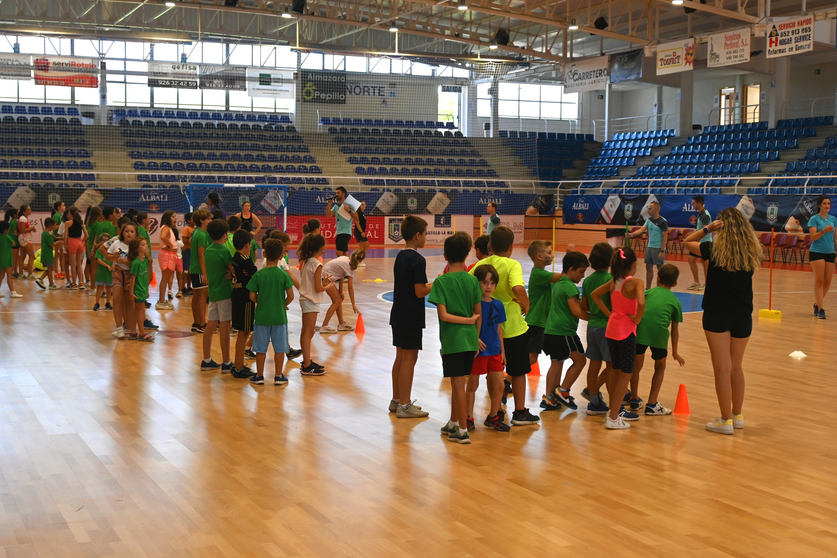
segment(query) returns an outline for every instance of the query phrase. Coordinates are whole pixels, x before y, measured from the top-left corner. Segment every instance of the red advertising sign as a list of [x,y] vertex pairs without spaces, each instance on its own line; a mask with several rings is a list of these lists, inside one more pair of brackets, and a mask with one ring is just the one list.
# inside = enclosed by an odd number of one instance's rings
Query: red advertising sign
[[34,76],[36,85],[63,86],[69,87],[98,88],[99,84],[98,78],[99,66],[99,61],[94,59],[41,56],[33,58]]
[[[296,216],[288,215],[288,223],[287,232],[294,244],[298,244],[303,235],[302,230],[302,226],[311,218],[317,218],[322,224],[320,233],[325,237],[327,245],[331,246],[334,245],[336,234],[336,226],[335,219],[321,215],[315,216]],[[374,217],[367,217],[366,230],[367,228],[367,236],[371,244],[384,244],[384,217],[378,216]]]

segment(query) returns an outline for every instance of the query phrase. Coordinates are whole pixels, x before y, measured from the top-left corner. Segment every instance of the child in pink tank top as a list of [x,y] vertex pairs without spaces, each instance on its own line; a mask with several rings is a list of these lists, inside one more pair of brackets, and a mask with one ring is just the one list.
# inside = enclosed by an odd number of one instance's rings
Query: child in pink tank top
[[[622,404],[633,369],[636,347],[636,330],[645,308],[645,294],[643,280],[633,277],[637,267],[637,258],[635,253],[629,246],[615,250],[611,260],[611,270],[612,280],[601,286],[591,293],[591,298],[608,318],[608,322],[605,335],[612,358],[612,366],[617,376],[614,390],[610,395],[610,412],[605,422],[606,429],[626,429],[631,427],[626,421],[637,420],[639,416],[623,408]],[[612,311],[608,309],[601,297],[610,292]]]

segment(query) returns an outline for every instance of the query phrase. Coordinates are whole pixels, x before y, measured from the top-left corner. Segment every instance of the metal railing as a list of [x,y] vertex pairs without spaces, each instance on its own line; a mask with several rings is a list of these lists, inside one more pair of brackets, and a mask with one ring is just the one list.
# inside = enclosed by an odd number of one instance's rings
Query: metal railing
[[594,138],[598,141],[605,141],[613,137],[614,133],[627,133],[641,131],[656,131],[668,128],[668,118],[676,115],[664,114],[655,114],[651,115],[644,115],[615,118],[610,120],[609,137],[605,137],[607,128],[607,122],[605,119],[593,120],[598,124],[594,129]]
[[782,104],[780,114],[787,114],[787,118],[799,118],[821,116],[829,116],[835,114],[836,103],[834,95],[829,97],[824,97],[801,100],[789,100]]
[[[596,130],[596,121],[587,119],[556,120],[517,118],[517,131],[555,132],[558,133],[576,133],[593,134],[595,138]],[[499,129],[506,130],[512,130],[513,128],[501,124]],[[531,123],[537,123],[536,129],[531,129]],[[501,117],[501,120],[510,120],[509,118]]]
[[707,115],[705,126],[719,125],[721,121],[720,117],[722,112],[728,112],[729,116],[727,124],[732,124],[753,122],[757,122],[764,119],[765,115],[761,108],[764,103],[734,106],[724,108],[718,107],[711,109]]
[[[363,112],[359,112],[346,113],[344,117],[344,111],[336,110],[325,110],[317,109],[317,120],[318,128],[322,127],[322,120],[324,117],[331,118],[358,118],[363,119],[382,120],[381,113],[377,112],[371,114],[367,114]],[[402,116],[397,119],[402,120],[425,121],[444,122],[454,122],[454,115],[450,113],[439,113],[434,116]],[[386,119],[394,119],[391,116]]]
[[[664,178],[656,177],[645,178],[629,177],[594,179],[562,180],[559,184],[563,194],[569,193],[581,195],[586,194],[604,194],[603,190],[621,190],[623,194],[639,193],[644,194],[659,193],[662,188],[674,188],[674,194],[695,194],[697,189],[703,194],[708,194],[709,189],[718,190],[727,195],[747,195],[750,188],[760,188],[764,194],[784,195],[788,189],[800,189],[799,194],[822,194],[824,189],[837,190],[837,175],[799,175],[793,176],[713,176]],[[779,180],[805,180],[801,185],[776,185]],[[834,185],[811,185],[810,182],[815,179],[830,179]],[[720,186],[711,184],[719,180],[734,181],[734,185]],[[658,181],[675,182],[671,187],[652,186]],[[702,182],[701,186],[695,186],[694,182]],[[692,183],[687,186],[687,181]]]

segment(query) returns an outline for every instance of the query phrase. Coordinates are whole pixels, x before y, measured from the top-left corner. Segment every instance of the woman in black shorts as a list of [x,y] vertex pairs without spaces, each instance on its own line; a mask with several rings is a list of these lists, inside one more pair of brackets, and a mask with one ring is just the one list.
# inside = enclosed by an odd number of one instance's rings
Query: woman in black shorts
[[[701,256],[709,265],[702,305],[703,311],[703,327],[711,355],[721,416],[706,425],[708,431],[732,435],[735,429],[744,429],[742,412],[745,384],[742,361],[752,328],[753,296],[752,277],[755,270],[761,265],[762,249],[757,236],[748,220],[736,208],[727,208],[720,212],[718,219],[702,229],[691,234],[685,241],[688,250]],[[701,238],[713,232],[713,243],[701,243]]]
[[[356,214],[354,232],[354,236],[358,244],[358,250],[366,252],[369,249],[369,245],[367,229],[367,223],[365,215],[366,202],[362,202],[359,207]],[[364,267],[365,263],[360,265]]]

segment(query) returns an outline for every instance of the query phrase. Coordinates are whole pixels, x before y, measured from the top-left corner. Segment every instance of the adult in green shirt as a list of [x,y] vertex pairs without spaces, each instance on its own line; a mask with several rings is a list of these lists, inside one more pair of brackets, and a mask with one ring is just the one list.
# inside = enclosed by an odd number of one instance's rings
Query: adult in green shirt
[[345,218],[339,211],[347,196],[347,190],[341,186],[336,188],[334,197],[329,200],[326,210],[326,215],[334,215],[336,222],[336,253],[337,257],[348,255],[349,247],[349,242],[351,238],[352,228],[352,224],[358,215],[349,208],[349,218]]

